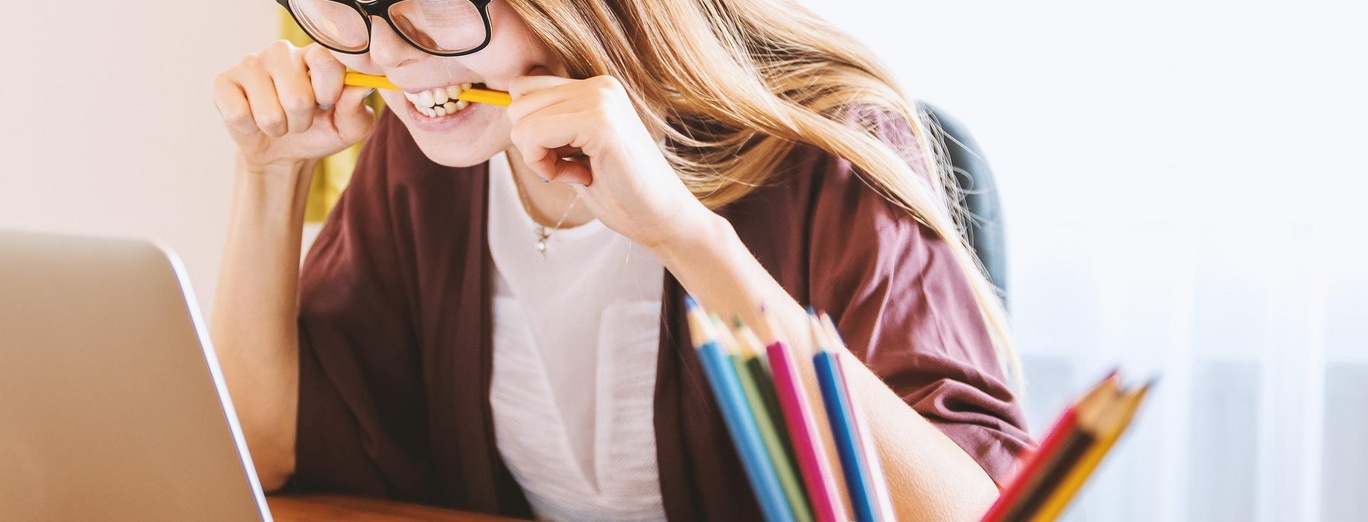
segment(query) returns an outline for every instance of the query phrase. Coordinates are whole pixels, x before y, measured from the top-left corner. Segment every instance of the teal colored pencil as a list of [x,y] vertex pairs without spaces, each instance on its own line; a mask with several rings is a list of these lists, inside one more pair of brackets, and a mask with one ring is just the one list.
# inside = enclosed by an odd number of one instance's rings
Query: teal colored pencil
[[[732,364],[740,379],[740,383],[754,417],[787,500],[796,520],[800,522],[813,522],[813,516],[799,475],[796,469],[791,447],[786,447],[782,436],[781,425],[776,423],[778,411],[771,412],[760,387],[759,382],[771,383],[768,374],[764,374],[762,365],[750,365],[748,359],[754,359],[753,355],[747,354],[720,319],[710,313],[723,346],[730,354]],[[754,369],[761,369],[761,375],[757,376]]]
[[768,522],[794,522],[794,516],[769,455],[742,387],[740,378],[728,356],[719,345],[711,328],[711,322],[693,298],[689,296],[686,300],[691,335],[707,380],[722,411],[723,419],[764,516]]

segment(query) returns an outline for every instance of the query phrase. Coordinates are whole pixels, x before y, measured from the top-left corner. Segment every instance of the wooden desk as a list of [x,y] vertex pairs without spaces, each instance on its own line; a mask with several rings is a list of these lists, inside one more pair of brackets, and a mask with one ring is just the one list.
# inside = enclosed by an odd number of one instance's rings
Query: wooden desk
[[489,515],[468,513],[432,507],[366,498],[328,495],[274,495],[266,497],[275,522],[448,522],[507,522],[513,520]]

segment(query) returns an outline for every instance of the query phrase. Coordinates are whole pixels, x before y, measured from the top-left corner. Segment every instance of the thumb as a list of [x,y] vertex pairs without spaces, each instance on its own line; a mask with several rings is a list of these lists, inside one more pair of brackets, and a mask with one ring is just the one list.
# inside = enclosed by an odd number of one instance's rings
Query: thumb
[[358,142],[368,136],[375,123],[374,111],[365,102],[368,96],[374,92],[375,88],[355,87],[346,87],[342,93],[335,107],[334,123],[340,137],[350,143]]

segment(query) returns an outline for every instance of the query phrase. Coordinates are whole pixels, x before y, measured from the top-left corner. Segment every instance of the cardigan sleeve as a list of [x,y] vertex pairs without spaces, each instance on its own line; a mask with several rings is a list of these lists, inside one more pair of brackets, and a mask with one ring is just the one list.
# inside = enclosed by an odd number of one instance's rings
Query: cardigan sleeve
[[[945,240],[872,189],[848,161],[832,159],[815,181],[810,226],[810,291],[813,306],[829,312],[852,352],[913,408],[970,454],[999,486],[1008,479],[1017,456],[1032,447],[1020,402],[1006,383],[990,334],[969,282]],[[872,125],[883,140],[894,145],[924,178],[918,150],[905,121],[884,117]]]
[[411,276],[403,249],[396,247],[392,191],[384,163],[394,119],[384,118],[364,148],[353,178],[316,239],[301,272],[299,317],[299,398],[295,472],[288,487],[295,489],[333,491],[374,496],[421,497],[426,479],[422,440],[426,432],[417,343],[405,278]]

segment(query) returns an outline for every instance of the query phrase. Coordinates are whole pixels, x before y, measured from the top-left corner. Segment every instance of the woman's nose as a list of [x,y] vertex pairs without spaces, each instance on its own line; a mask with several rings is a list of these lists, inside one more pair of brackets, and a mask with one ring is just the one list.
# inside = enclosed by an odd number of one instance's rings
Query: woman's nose
[[372,17],[371,32],[371,39],[369,53],[372,62],[384,68],[396,68],[409,61],[422,58],[426,53],[410,44],[394,31],[390,25],[379,17]]

